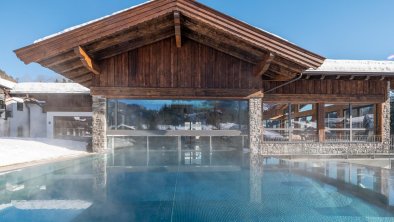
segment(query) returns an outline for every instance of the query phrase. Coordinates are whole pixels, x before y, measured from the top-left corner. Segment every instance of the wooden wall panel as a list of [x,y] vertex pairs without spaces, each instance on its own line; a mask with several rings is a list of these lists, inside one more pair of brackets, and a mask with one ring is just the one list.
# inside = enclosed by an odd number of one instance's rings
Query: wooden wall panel
[[[135,90],[143,88],[148,90],[139,90],[150,94],[141,94],[141,97],[150,97],[154,88],[161,92],[156,96],[164,95],[166,91],[188,89],[188,96],[193,95],[189,90],[196,90],[196,95],[215,96],[211,93],[219,92],[218,97],[222,94],[224,89],[229,91],[224,93],[227,97],[232,93],[236,94],[237,90],[251,91],[256,92],[260,90],[266,91],[285,83],[283,82],[269,82],[253,76],[254,65],[184,37],[181,49],[176,47],[175,37],[171,37],[104,60],[100,61],[101,74],[93,76],[94,92],[107,93],[116,93],[115,87],[121,88],[120,93],[131,93],[126,89]],[[312,95],[309,99],[320,102],[319,98],[333,98],[339,95],[346,101],[361,98],[368,101],[379,96],[384,96],[386,92],[385,81],[373,80],[353,80],[341,78],[343,79],[318,79],[300,80],[277,89],[266,94],[264,98],[300,99],[300,95],[304,99],[306,95]],[[109,97],[127,97],[127,95],[103,94]],[[134,92],[129,96],[139,97]]]
[[253,69],[254,65],[241,60],[189,39],[184,40],[181,48],[176,48],[175,38],[170,38],[112,57],[101,61],[101,68],[102,72],[99,76],[95,76],[93,81],[96,87],[126,87],[167,88],[206,88],[229,89],[259,89],[262,85],[262,80],[252,76]]
[[[276,89],[268,94],[325,94],[332,95],[336,94],[349,95],[385,95],[385,86],[386,81],[374,80],[341,80],[327,79],[323,80],[317,79],[319,80],[300,80],[283,87],[284,88]],[[264,90],[268,90],[273,88],[285,82],[263,82],[263,86]]]

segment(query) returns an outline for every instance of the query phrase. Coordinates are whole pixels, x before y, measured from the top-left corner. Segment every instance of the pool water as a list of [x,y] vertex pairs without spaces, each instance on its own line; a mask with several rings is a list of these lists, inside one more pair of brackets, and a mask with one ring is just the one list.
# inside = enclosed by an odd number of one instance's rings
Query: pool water
[[[111,155],[97,155],[59,163],[42,165],[0,174],[0,222],[15,221],[37,221],[41,222],[50,221],[121,221],[277,221],[394,221],[394,212],[391,206],[394,202],[394,173],[388,170],[332,161],[301,162],[282,160],[257,156],[251,156],[241,150],[235,151],[231,154],[222,152],[213,157],[208,155],[209,161],[204,161],[205,154],[184,152],[177,155],[153,151],[148,155],[132,149],[118,149]],[[137,161],[148,157],[146,162]]]

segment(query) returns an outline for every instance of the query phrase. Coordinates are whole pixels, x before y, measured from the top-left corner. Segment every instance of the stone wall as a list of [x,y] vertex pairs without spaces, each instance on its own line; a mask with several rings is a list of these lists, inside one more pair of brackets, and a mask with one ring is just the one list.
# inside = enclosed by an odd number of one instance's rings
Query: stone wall
[[93,96],[93,102],[92,106],[93,116],[93,121],[92,126],[93,124],[92,135],[92,146],[93,152],[102,153],[107,151],[107,140],[106,131],[107,127],[106,116],[106,98],[101,97],[97,96]]
[[291,155],[324,155],[328,154],[333,155],[358,155],[365,154],[367,155],[377,153],[388,153],[388,148],[386,144],[381,142],[343,142],[341,143],[337,142],[333,143],[327,142],[320,143],[316,142],[304,143],[288,143],[284,142],[278,143],[267,142],[263,142],[260,150],[260,154],[265,155],[274,155],[278,154]]

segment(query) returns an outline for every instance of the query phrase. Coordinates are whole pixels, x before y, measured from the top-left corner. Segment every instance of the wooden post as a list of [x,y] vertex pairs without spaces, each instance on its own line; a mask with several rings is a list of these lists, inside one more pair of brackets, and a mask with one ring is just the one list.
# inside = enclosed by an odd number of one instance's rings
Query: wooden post
[[323,103],[318,103],[317,105],[316,103],[317,111],[317,123],[318,137],[318,141],[320,142],[324,142],[325,140],[325,112],[324,107],[325,109],[325,104]]

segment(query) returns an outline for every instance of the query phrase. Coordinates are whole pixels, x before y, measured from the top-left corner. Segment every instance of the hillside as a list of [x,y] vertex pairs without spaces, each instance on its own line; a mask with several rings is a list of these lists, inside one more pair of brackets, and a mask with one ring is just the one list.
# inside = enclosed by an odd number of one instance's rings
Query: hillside
[[16,80],[11,76],[4,71],[0,69],[0,78],[14,82],[16,82]]

